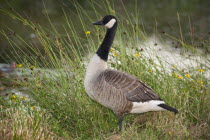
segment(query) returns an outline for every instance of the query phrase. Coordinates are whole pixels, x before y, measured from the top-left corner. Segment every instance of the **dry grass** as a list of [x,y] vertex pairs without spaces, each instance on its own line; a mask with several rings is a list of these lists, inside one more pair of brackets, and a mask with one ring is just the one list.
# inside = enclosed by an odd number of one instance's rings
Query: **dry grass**
[[[1,129],[0,130],[0,136],[2,140],[9,140],[13,139],[26,140],[48,140],[57,139],[62,140],[63,138],[56,136],[51,130],[51,126],[47,124],[46,123],[45,119],[48,119],[40,112],[41,113],[35,112],[37,113],[30,113],[29,115],[25,109],[27,108],[19,108],[21,107],[15,108],[17,107],[12,108],[2,109],[2,106],[1,108],[0,117],[1,115],[0,125]],[[33,115],[40,115],[40,119],[36,119],[38,118]]]

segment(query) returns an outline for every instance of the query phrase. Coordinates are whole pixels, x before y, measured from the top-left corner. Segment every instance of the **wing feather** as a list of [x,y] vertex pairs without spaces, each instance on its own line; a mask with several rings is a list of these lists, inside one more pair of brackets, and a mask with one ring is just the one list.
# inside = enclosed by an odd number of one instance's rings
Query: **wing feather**
[[120,71],[116,70],[107,69],[102,73],[104,81],[107,84],[109,84],[110,88],[114,88],[118,90],[119,91],[118,93],[124,94],[125,97],[126,95],[127,100],[134,102],[144,102],[152,100],[161,100],[161,98],[149,87],[145,84],[143,83],[134,76],[128,74]]

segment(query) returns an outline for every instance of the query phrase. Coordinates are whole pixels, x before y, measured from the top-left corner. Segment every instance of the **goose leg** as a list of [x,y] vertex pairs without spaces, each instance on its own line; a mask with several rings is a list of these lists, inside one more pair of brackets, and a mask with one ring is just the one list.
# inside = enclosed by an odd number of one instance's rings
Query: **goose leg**
[[121,133],[122,129],[122,125],[123,117],[119,117],[118,119],[119,123],[119,130]]

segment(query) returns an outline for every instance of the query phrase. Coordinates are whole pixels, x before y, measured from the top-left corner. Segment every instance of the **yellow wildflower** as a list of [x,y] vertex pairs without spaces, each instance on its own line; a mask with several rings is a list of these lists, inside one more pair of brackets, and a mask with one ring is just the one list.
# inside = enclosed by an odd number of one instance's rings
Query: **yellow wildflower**
[[14,95],[10,98],[15,99],[18,97],[15,95]]
[[150,70],[148,71],[152,73],[153,71],[154,70]]
[[190,74],[186,74],[184,75],[188,78],[190,78]]
[[198,72],[204,72],[204,70],[202,69],[198,69]]
[[32,106],[32,108],[31,106],[32,110],[36,109],[36,106]]
[[114,56],[118,56],[118,54],[114,52],[113,55]]
[[15,65],[18,67],[16,68],[20,68],[24,65],[20,64]]
[[112,48],[111,47],[110,52],[114,52],[116,50]]
[[30,83],[25,83],[26,86],[30,85],[28,84]]
[[136,57],[140,57],[140,54],[139,53],[135,53],[134,56]]
[[41,86],[41,84],[37,84],[37,86]]
[[136,63],[138,62],[134,62],[134,65],[138,64]]
[[173,67],[176,68],[178,67],[174,65]]
[[173,73],[174,76],[177,77],[178,77],[178,74],[177,73]]
[[86,34],[90,34],[91,32],[90,31],[86,31]]
[[172,132],[170,131],[167,133],[170,135],[172,135]]
[[203,84],[205,82],[199,81],[197,81],[198,83]]
[[35,67],[36,66],[30,66],[30,68],[32,71]]
[[183,77],[178,75],[177,73],[173,73],[174,77],[178,78],[179,79],[183,79]]
[[27,100],[27,98],[23,96],[24,97],[20,97],[24,100]]
[[180,76],[176,76],[178,77],[177,78],[182,79],[184,78]]

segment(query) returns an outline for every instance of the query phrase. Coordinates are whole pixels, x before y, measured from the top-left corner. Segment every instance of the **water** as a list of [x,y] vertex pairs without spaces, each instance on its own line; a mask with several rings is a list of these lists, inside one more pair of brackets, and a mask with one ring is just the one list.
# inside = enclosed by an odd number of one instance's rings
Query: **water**
[[[164,70],[168,73],[172,73],[174,69],[177,69],[189,74],[190,70],[197,70],[203,68],[205,68],[205,72],[204,75],[209,81],[210,79],[210,68],[209,70],[210,66],[209,59],[210,61],[210,55],[206,55],[206,56],[205,60],[200,54],[202,54],[204,53],[202,49],[198,49],[197,52],[198,53],[186,52],[183,53],[184,49],[180,48],[173,47],[171,41],[165,42],[160,41],[157,37],[153,36],[151,36],[148,40],[148,41],[139,45],[139,48],[144,48],[144,53],[143,51],[144,56],[148,57],[148,59],[152,59],[155,64],[157,65],[162,65],[164,66]],[[160,59],[162,63],[160,64],[160,61],[157,59]],[[158,68],[161,69],[161,67]]]
[[[197,42],[201,42],[200,40],[204,40],[203,42],[208,42],[204,46],[210,46],[209,42],[210,34],[210,0],[191,0],[161,1],[157,0],[151,1],[138,1],[136,5],[136,0],[124,0],[118,1],[110,2],[110,6],[114,5],[114,9],[113,13],[108,13],[106,12],[109,7],[102,6],[107,2],[105,1],[99,5],[96,5],[96,10],[102,15],[111,14],[116,13],[118,17],[122,17],[122,22],[126,21],[126,13],[123,7],[125,7],[130,16],[132,20],[138,12],[138,25],[145,28],[144,29],[148,35],[148,36],[152,36],[154,32],[160,33],[165,32],[170,34],[178,38],[182,37],[188,42],[192,43]],[[38,23],[43,26],[50,29],[52,28],[46,17],[46,13],[50,18],[52,23],[55,27],[59,34],[63,35],[65,31],[63,27],[67,26],[64,19],[63,8],[66,12],[68,17],[72,18],[75,23],[75,27],[81,37],[84,37],[84,33],[81,29],[79,22],[79,18],[77,14],[76,10],[72,1],[59,0],[61,1],[54,0],[34,1],[20,0],[22,1],[9,1],[6,3],[0,2],[0,8],[14,10],[24,17],[31,19],[33,22]],[[21,36],[28,42],[36,42],[36,38],[34,32],[26,26],[20,22],[0,13],[0,27],[12,40],[16,41],[15,36],[17,34]],[[0,35],[0,62],[6,62],[14,58],[13,56],[14,50],[9,49],[10,45],[6,39]],[[94,11],[91,7],[90,1],[83,0],[79,0],[80,5],[87,13],[92,19],[97,19]],[[81,17],[90,25],[88,18],[84,16],[85,17]],[[203,47],[204,44],[197,44],[197,46]],[[180,32],[180,25],[182,30],[182,35]],[[138,9],[137,13],[135,9]],[[52,35],[53,37],[56,35]]]

